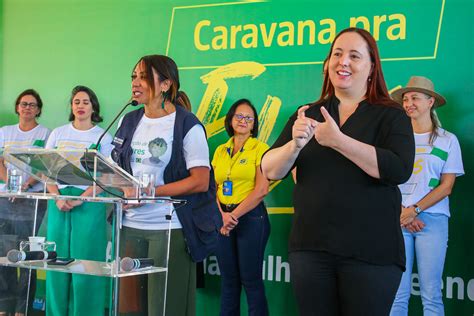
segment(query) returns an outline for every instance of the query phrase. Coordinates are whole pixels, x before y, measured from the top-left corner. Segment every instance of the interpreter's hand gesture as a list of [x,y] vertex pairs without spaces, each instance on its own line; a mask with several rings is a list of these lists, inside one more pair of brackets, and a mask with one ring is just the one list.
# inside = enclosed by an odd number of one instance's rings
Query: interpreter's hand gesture
[[317,141],[320,145],[333,148],[336,147],[342,134],[338,125],[325,108],[321,106],[320,110],[326,122],[319,123],[315,131],[314,136]]
[[300,149],[304,147],[313,136],[315,131],[316,125],[319,123],[315,120],[310,118],[305,117],[305,111],[310,107],[307,105],[298,109],[297,119],[295,120],[292,131],[292,136],[297,148]]

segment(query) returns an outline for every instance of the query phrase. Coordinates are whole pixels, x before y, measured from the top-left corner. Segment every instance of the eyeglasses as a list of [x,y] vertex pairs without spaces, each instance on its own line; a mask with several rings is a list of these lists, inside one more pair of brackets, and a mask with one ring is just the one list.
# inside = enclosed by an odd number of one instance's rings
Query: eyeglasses
[[234,117],[237,121],[242,121],[240,120],[244,119],[246,123],[250,123],[254,121],[254,117],[249,116],[245,116],[241,114],[235,114]]
[[19,105],[20,107],[25,108],[29,107],[32,108],[37,108],[38,106],[38,104],[34,102],[29,103],[27,102],[20,102]]

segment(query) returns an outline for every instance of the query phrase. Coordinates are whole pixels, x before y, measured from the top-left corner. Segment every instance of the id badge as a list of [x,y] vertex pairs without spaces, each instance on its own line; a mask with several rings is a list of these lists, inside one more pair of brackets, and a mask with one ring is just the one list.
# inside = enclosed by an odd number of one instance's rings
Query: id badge
[[223,182],[223,188],[222,186],[223,195],[226,196],[232,196],[233,190],[233,182],[229,180],[227,180]]

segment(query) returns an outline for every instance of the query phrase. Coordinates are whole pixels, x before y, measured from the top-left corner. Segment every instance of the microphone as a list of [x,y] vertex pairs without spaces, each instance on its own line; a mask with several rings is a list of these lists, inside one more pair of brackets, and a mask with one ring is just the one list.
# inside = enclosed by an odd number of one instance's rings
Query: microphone
[[125,258],[121,259],[120,266],[122,271],[130,272],[141,268],[149,267],[154,265],[154,259],[150,258],[139,258],[135,259],[128,257],[123,257]]
[[10,262],[15,263],[20,262],[18,261],[35,260],[41,260],[56,259],[57,255],[56,251],[20,251],[15,249],[11,249],[7,254],[7,258]]
[[[139,104],[136,100],[132,100],[124,106],[121,110],[115,117],[100,136],[97,142],[93,148],[90,149],[97,150],[98,150],[101,141],[108,131],[124,111],[129,105],[136,106]],[[80,161],[83,167],[87,170],[93,170],[94,168],[94,155],[93,153],[89,153],[87,149],[83,155],[80,159]]]
[[108,131],[120,116],[129,105],[136,106],[138,105],[138,102],[136,100],[132,100],[124,106],[121,110],[115,117],[105,130],[101,135],[98,140],[96,144],[93,149],[97,150],[99,146],[102,139]]

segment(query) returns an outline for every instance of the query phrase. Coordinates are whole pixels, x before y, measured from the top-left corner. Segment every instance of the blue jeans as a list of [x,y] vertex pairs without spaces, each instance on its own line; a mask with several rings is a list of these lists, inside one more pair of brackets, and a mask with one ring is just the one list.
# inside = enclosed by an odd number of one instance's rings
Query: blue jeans
[[224,316],[240,315],[240,299],[241,287],[243,286],[245,290],[247,298],[249,316],[268,315],[268,308],[262,276],[263,257],[265,248],[270,232],[270,225],[266,208],[262,202],[257,207],[240,217],[238,225],[231,231],[229,237],[219,235],[217,254],[218,262],[221,275],[221,304],[220,315]]
[[422,231],[415,233],[411,233],[403,229],[406,253],[406,270],[403,275],[390,315],[395,316],[408,315],[408,304],[410,296],[412,269],[415,255],[416,257],[424,316],[432,315],[440,316],[444,315],[444,308],[441,289],[442,281],[442,276],[447,248],[448,236],[448,216],[439,214],[422,213],[417,217],[426,224]]

